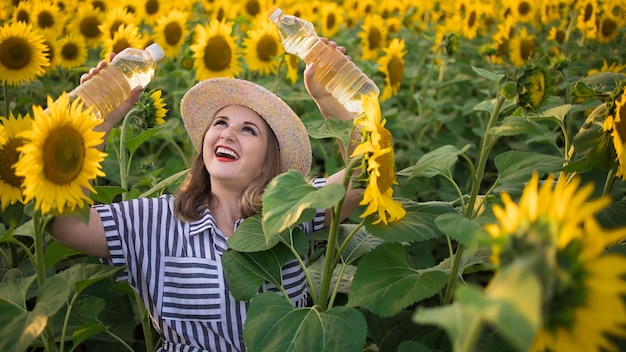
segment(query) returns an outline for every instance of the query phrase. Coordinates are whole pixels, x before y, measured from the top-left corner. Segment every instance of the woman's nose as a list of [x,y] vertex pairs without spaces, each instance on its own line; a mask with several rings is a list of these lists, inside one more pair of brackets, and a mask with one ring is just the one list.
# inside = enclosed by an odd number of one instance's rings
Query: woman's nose
[[220,136],[220,138],[228,141],[233,141],[233,134],[230,128],[225,128],[222,132]]

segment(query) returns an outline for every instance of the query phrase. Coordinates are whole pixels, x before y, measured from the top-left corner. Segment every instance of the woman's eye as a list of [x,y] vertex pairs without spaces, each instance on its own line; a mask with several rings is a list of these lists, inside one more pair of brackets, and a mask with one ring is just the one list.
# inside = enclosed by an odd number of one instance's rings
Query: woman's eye
[[254,136],[256,136],[257,135],[256,130],[252,129],[254,128],[248,127],[244,127],[243,126],[242,131],[250,134]]
[[222,125],[226,125],[226,122],[224,120],[220,119],[216,119],[213,124],[215,126]]

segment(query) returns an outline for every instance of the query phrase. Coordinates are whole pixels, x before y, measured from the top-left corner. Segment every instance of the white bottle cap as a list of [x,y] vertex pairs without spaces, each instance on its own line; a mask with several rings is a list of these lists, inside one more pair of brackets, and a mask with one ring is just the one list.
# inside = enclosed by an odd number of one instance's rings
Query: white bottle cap
[[145,50],[149,53],[154,60],[155,62],[160,60],[165,56],[164,52],[160,46],[156,43],[152,43],[154,44],[149,45]]
[[282,12],[282,10],[281,9],[277,7],[272,13],[270,16],[270,20],[275,23]]

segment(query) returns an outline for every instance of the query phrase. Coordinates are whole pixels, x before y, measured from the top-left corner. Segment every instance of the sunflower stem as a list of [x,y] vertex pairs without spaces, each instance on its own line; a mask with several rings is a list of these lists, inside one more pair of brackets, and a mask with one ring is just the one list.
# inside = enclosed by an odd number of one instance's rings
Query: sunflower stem
[[[45,217],[40,212],[36,211],[32,218],[34,230],[35,265],[38,287],[40,290],[46,280],[46,271],[44,259],[44,245]],[[46,324],[42,339],[44,345],[45,351],[49,352],[56,351],[54,336],[51,324]]]
[[[341,216],[343,205],[345,200],[345,196],[332,208],[331,215],[331,222],[329,230],[329,235],[327,243],[326,252],[319,296],[318,299],[318,305],[322,312],[328,310],[330,284],[334,268],[333,264],[335,264],[335,255],[340,256],[341,253],[335,253],[335,250],[339,223],[341,222]],[[360,162],[360,158],[353,158],[348,163],[345,169],[346,171],[342,182],[343,188],[347,190],[352,174],[350,171]]]
[[616,174],[617,168],[613,168],[608,171],[604,187],[602,194],[604,196],[609,195],[612,189],[616,179]]
[[130,119],[138,110],[137,108],[133,108],[126,114],[123,120],[120,133],[119,156],[120,185],[125,191],[122,195],[122,200],[127,200],[128,196],[128,191],[127,187],[128,183],[128,176],[130,173],[130,160],[132,157],[131,155],[127,155],[127,151],[125,147],[126,137],[126,133],[128,125]]
[[[476,216],[474,209],[484,174],[489,155],[494,143],[493,138],[490,133],[491,128],[494,126],[501,109],[506,99],[502,95],[498,95],[495,106],[491,114],[482,140],[479,158],[474,175],[470,196],[465,211],[464,216],[471,220]],[[462,243],[459,243],[455,254],[452,259],[452,264],[446,290],[444,297],[444,304],[450,304],[456,286],[456,278],[459,271],[460,264],[465,247]]]

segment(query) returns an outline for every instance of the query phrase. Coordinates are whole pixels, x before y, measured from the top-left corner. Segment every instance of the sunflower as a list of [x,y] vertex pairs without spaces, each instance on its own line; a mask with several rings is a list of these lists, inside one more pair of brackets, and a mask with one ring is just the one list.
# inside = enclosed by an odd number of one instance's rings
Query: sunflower
[[82,65],[87,61],[88,55],[88,50],[83,37],[74,33],[69,33],[69,34],[60,39],[58,44],[59,48],[58,53],[58,66],[65,69],[70,69],[78,67]]
[[75,16],[68,24],[68,32],[82,36],[88,48],[96,48],[100,46],[103,33],[99,28],[102,22],[104,16],[100,11],[88,6],[80,6],[76,12]]
[[626,238],[626,228],[608,230],[602,229],[595,218],[595,214],[610,204],[610,197],[589,200],[594,188],[591,183],[580,188],[580,178],[574,178],[568,183],[564,177],[557,181],[551,176],[540,186],[538,176],[535,172],[524,189],[518,205],[506,194],[502,195],[503,207],[495,206],[493,211],[498,223],[486,225],[487,231],[497,240],[493,254],[495,260],[501,267],[518,260],[533,260],[535,273],[542,284],[542,322],[533,342],[532,351],[594,351],[615,349],[609,336],[626,337],[626,309],[622,297],[626,292],[626,283],[622,278],[626,271],[626,258],[618,254],[606,254],[607,247]]
[[576,20],[576,24],[577,28],[581,31],[585,38],[591,39],[595,39],[597,34],[597,27],[596,27],[598,8],[598,4],[597,0],[585,0],[576,2],[576,8],[578,11],[578,16]]
[[533,21],[535,17],[537,11],[536,6],[534,1],[530,0],[514,0],[511,5],[512,15],[518,22],[523,23],[529,23]]
[[104,38],[108,38],[112,39],[122,25],[127,26],[132,24],[137,25],[137,18],[124,7],[116,7],[106,12],[106,13],[101,24],[97,28],[104,34]]
[[319,16],[321,21],[320,34],[327,38],[331,38],[335,36],[339,31],[342,27],[345,21],[344,19],[343,8],[336,3],[328,2],[325,6],[321,7]]
[[244,57],[249,70],[258,72],[263,76],[277,73],[278,59],[284,53],[284,49],[282,45],[274,24],[264,18],[259,20],[253,25],[251,29],[246,32],[246,36],[243,40],[244,52]]
[[142,0],[138,2],[142,5],[142,12],[144,16],[142,18],[144,23],[148,25],[153,26],[160,17],[170,11],[172,6],[170,2],[165,0]]
[[241,54],[236,42],[238,40],[237,36],[231,35],[233,28],[233,23],[224,21],[212,20],[208,26],[197,24],[194,32],[196,36],[193,44],[189,47],[193,52],[194,64],[197,79],[203,80],[215,77],[237,77],[242,71],[242,67],[240,62]]
[[517,77],[518,105],[523,108],[530,111],[537,110],[547,99],[549,88],[549,78],[548,71],[541,65],[528,64],[519,70]]
[[385,40],[386,36],[386,27],[384,26],[384,22],[381,16],[377,14],[370,14],[365,18],[358,36],[361,40],[362,58],[364,60],[372,60],[377,58],[379,52],[386,45]]
[[597,22],[597,39],[600,43],[607,44],[615,38],[618,34],[620,30],[623,26],[624,21],[613,15],[609,11],[600,15]]
[[0,116],[1,127],[2,131],[0,141],[0,165],[3,165],[0,169],[0,208],[3,212],[8,206],[17,202],[23,202],[23,197],[21,188],[24,178],[16,175],[13,166],[19,159],[20,154],[17,149],[25,143],[24,138],[17,136],[22,132],[30,130],[31,126],[31,119],[28,115],[23,117],[19,114],[16,119],[11,112],[9,118]]
[[385,75],[385,86],[379,101],[384,101],[393,96],[397,95],[402,80],[404,76],[405,62],[404,57],[407,53],[404,40],[394,38],[389,45],[389,47],[384,49],[385,55],[380,58],[377,62],[379,66],[378,70]]
[[509,58],[512,64],[519,67],[523,66],[530,61],[531,57],[532,59],[536,53],[535,36],[528,33],[526,27],[522,27],[511,39],[509,45],[510,51]]
[[165,123],[164,117],[166,116],[168,110],[165,107],[166,105],[162,98],[162,91],[157,89],[148,92],[142,92],[138,103],[143,118],[139,120],[138,126],[143,129],[148,129]]
[[188,14],[179,10],[173,10],[160,18],[156,23],[155,30],[156,34],[155,41],[162,44],[161,46],[168,57],[178,57],[182,50],[182,48],[188,33],[187,25],[187,20]]
[[22,22],[32,24],[33,18],[33,7],[31,3],[27,1],[20,1],[15,7],[12,12],[11,18],[13,22]]
[[16,175],[24,177],[23,190],[26,203],[35,198],[35,209],[45,213],[56,211],[74,210],[76,206],[82,207],[85,202],[91,205],[92,201],[83,192],[83,188],[95,192],[89,181],[98,176],[104,176],[100,163],[106,155],[95,147],[103,143],[103,133],[92,130],[100,122],[93,118],[90,109],[84,109],[82,102],[78,99],[70,103],[70,97],[64,93],[55,101],[48,97],[48,110],[44,111],[40,106],[33,106],[33,121],[32,130],[19,134],[28,141],[18,149],[22,154],[16,165]]
[[626,141],[626,90],[622,84],[621,96],[619,92],[614,102],[614,105],[604,122],[604,130],[610,133],[612,138],[616,154],[616,159],[619,165],[617,171],[616,176],[621,176],[623,180],[626,179],[626,154],[624,151],[624,144]]
[[361,167],[362,171],[359,181],[364,182],[365,186],[361,205],[368,205],[361,218],[377,212],[379,217],[374,223],[382,222],[386,224],[403,218],[406,212],[399,203],[392,198],[393,191],[392,185],[397,184],[396,178],[394,154],[391,133],[383,126],[387,121],[381,119],[380,105],[376,94],[370,92],[370,96],[362,95],[362,101],[364,113],[353,122],[362,132],[362,142],[356,147],[351,156],[352,157],[361,155],[362,161]]
[[49,64],[47,68],[47,71],[51,70],[56,69],[59,60],[58,58],[59,44],[57,36],[58,34],[50,30],[40,32],[44,38],[44,45],[46,49],[44,53]]
[[626,72],[626,64],[622,64],[620,63],[614,62],[610,64],[605,60],[603,61],[603,65],[599,70],[597,69],[591,69],[587,71],[587,75],[589,76],[602,72],[608,72],[621,73]]
[[49,66],[49,62],[46,56],[46,49],[43,36],[33,29],[31,25],[23,22],[15,22],[13,23],[5,23],[0,29],[0,81],[4,84],[12,85],[16,86],[24,82],[27,82],[45,74],[45,68]]
[[145,46],[138,27],[132,24],[128,25],[121,24],[118,28],[112,38],[106,38],[103,43],[102,50],[103,57],[108,56],[109,53],[118,53],[127,48],[140,48]]
[[58,7],[52,2],[48,0],[39,0],[31,4],[32,8],[31,22],[35,28],[45,31],[51,31],[57,34],[61,32],[66,22],[66,16],[64,12],[59,11]]

